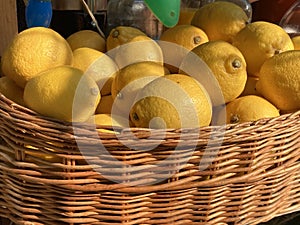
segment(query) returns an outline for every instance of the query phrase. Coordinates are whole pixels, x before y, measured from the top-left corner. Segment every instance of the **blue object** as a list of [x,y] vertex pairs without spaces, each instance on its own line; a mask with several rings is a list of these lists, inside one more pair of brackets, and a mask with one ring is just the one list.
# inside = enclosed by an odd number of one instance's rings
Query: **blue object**
[[51,22],[52,16],[52,5],[51,0],[29,0],[26,7],[25,11],[25,15],[26,23],[28,28],[33,27],[49,27]]

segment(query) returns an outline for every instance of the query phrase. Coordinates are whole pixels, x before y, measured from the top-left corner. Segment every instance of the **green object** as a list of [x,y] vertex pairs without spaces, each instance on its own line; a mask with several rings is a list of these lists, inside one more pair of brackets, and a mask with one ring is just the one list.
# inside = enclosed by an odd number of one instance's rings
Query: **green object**
[[181,1],[179,0],[144,0],[144,1],[148,7],[159,20],[167,27],[172,27],[176,25],[178,23],[180,11],[180,5]]

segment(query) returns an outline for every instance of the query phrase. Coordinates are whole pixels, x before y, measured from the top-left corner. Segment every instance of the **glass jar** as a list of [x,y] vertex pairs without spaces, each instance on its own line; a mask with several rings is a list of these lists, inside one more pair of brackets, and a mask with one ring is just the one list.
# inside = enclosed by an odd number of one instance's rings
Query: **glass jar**
[[297,0],[286,12],[279,23],[280,26],[292,37],[300,35],[300,0]]
[[295,0],[257,0],[252,3],[253,11],[253,20],[251,21],[265,21],[274,23],[279,24],[280,21],[289,8],[297,1]]
[[139,29],[145,33],[150,37],[154,39],[159,39],[164,27],[162,23],[158,20],[144,2],[143,0],[109,0],[107,7],[107,23],[106,34],[108,35],[111,30],[115,27],[120,26],[129,26],[134,27]]

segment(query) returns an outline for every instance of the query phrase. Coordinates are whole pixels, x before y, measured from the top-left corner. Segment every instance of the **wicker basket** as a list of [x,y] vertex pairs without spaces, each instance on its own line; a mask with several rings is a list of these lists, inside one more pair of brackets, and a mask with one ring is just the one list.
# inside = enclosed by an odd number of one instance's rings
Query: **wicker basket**
[[[1,180],[0,217],[5,217],[17,224],[105,224],[196,224],[200,225],[219,224],[257,224],[271,219],[279,215],[300,210],[300,111],[271,119],[260,120],[256,122],[222,127],[206,127],[198,129],[159,130],[141,129],[115,129],[115,132],[105,132],[87,124],[72,124],[40,116],[34,112],[14,103],[0,94],[0,127],[1,143],[0,172]],[[112,158],[93,149],[99,141]]]

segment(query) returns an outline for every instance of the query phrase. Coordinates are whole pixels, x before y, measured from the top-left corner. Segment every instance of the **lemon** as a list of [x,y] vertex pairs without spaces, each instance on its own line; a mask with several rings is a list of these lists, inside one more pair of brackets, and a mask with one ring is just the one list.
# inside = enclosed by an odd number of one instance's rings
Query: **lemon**
[[100,51],[96,50],[92,48],[86,47],[81,47],[79,48],[78,48],[73,51],[73,62],[72,66],[81,70],[84,72],[99,58],[105,54]]
[[52,163],[62,163],[63,159],[62,158],[55,155],[50,155],[40,152],[29,151],[25,151],[25,158],[26,162],[31,162],[36,163],[38,161],[44,161]]
[[133,63],[147,61],[156,62],[162,64],[163,64],[163,54],[161,49],[157,42],[150,38],[150,37],[142,35],[141,35],[133,37],[130,41],[129,41],[125,44],[123,44],[116,50],[114,58],[119,68],[122,68],[128,65]]
[[[61,163],[63,159],[56,154],[55,155],[55,151],[51,154],[42,152],[39,148],[34,147],[30,145],[27,145],[25,146],[27,150],[25,152],[25,158],[26,162],[32,162],[36,163],[38,161],[44,161],[54,163]],[[47,149],[48,151],[50,150],[48,149]]]
[[250,75],[259,77],[259,71],[261,66],[265,60],[281,52],[294,49],[293,43],[291,39],[284,29],[274,23],[262,21],[255,21],[257,22],[250,23],[235,36],[233,41],[233,45],[237,47],[241,51],[244,56],[247,63],[247,71]]
[[86,122],[89,123],[102,126],[111,126],[124,127],[128,126],[128,119],[119,115],[114,115],[107,113],[102,113],[98,114],[98,113],[89,118]]
[[256,86],[257,83],[259,79],[257,77],[249,76],[248,75],[244,90],[243,91],[240,96],[253,95],[261,96],[259,95],[261,94],[257,91]]
[[72,34],[68,37],[66,39],[70,46],[73,51],[78,48],[86,47],[94,49],[99,51],[104,52],[106,51],[106,40],[100,34],[95,31],[91,30],[81,30]]
[[163,41],[171,42],[179,45],[189,50],[191,50],[197,46],[202,44],[206,42],[208,42],[208,38],[205,32],[201,29],[195,26],[186,24],[188,25],[177,25],[168,29],[164,31],[160,37],[160,40]]
[[182,25],[191,24],[191,22],[198,8],[189,8],[183,7],[185,8],[181,8],[178,23],[177,21],[177,25]]
[[73,51],[73,62],[72,66],[81,70],[87,75],[92,77],[97,83],[102,95],[106,95],[110,94],[111,90],[111,86],[112,80],[115,75],[119,69],[117,65],[114,60],[104,53],[94,49],[86,47],[82,47],[77,49]]
[[48,70],[29,80],[26,85],[24,91],[24,100],[27,106],[33,110],[34,110],[42,115],[70,122],[85,122],[90,116],[94,114],[96,108],[101,98],[99,89],[95,81],[91,78],[87,76],[84,76],[81,70],[68,66],[60,66]]
[[137,28],[129,26],[117,26],[111,30],[107,38],[106,43],[106,47],[107,51],[111,50],[117,47],[130,41],[133,37],[142,35],[147,36],[144,32]]
[[99,87],[100,89],[101,87],[101,95],[105,96],[110,95],[111,95],[112,83],[116,75],[119,71],[115,71],[117,72],[115,73],[107,79],[103,81],[104,83],[104,85],[100,84],[102,85],[98,85]]
[[4,51],[2,59],[2,70],[4,74],[16,82],[20,87],[24,88],[27,81],[41,72],[57,66],[66,65],[72,65],[73,57],[72,51],[67,41],[59,34],[55,31],[49,28],[39,27],[32,27],[34,28],[29,28],[17,34],[8,47]]
[[300,50],[292,50],[290,51],[283,52],[272,57],[265,61],[261,68],[260,72],[260,76],[259,80],[256,85],[258,92],[278,108],[283,111],[294,111],[300,109]]
[[[229,43],[224,41],[219,40],[217,41],[210,41],[194,48],[183,60],[182,64],[180,68],[188,67],[190,63],[194,63],[191,59],[194,54],[199,57],[205,62],[212,72],[218,82],[224,98],[225,103],[229,102],[236,98],[241,94],[244,89],[247,80],[246,63],[244,58],[241,52],[236,47]],[[181,71],[182,73],[185,71]]]
[[232,42],[233,37],[242,29],[245,27],[248,20],[248,17],[242,8],[235,4],[235,3],[223,1],[211,2],[213,3],[206,4],[197,10],[192,19],[191,24],[202,29],[207,35],[210,41],[215,40],[222,40]]
[[110,114],[112,109],[113,104],[113,100],[112,95],[108,95],[104,96],[101,96],[101,99],[96,109],[96,114]]
[[[130,121],[124,117],[123,117],[119,115],[114,115],[107,113],[97,113],[89,118],[86,122],[90,124],[94,124],[94,125],[98,126],[113,127],[129,127],[130,125]],[[115,134],[119,134],[119,132],[114,129],[114,130],[109,129],[105,128],[100,128],[98,127],[97,130],[98,131],[102,133]]]
[[116,75],[114,80],[113,80],[111,93],[115,104],[118,109],[125,112],[131,106],[138,91],[147,84],[158,77],[165,75],[165,69],[163,65],[153,62],[140,62],[131,64],[121,69]]
[[226,105],[226,122],[229,123],[238,123],[254,121],[265,118],[271,118],[279,116],[279,111],[275,106],[265,99],[259,96],[253,95],[249,95],[241,97],[240,97],[234,100]]
[[130,118],[136,127],[165,128],[171,128],[194,127],[206,126],[210,124],[212,117],[212,107],[210,99],[204,87],[195,79],[193,77],[181,74],[170,74],[156,79],[149,83],[141,89],[136,98],[136,101],[130,112]]
[[[202,44],[208,42],[208,38],[204,31],[201,29],[192,25],[187,24],[185,25],[177,25],[164,31],[160,37],[160,41],[159,42],[163,50],[164,58],[164,63],[167,68],[173,73],[178,73],[178,66],[182,61],[185,55],[191,50],[197,46]],[[167,44],[172,43],[173,45]]]
[[293,39],[292,40],[294,47],[295,50],[300,50],[300,36],[295,36],[291,38]]
[[4,76],[0,78],[0,93],[4,95],[7,98],[11,100],[20,105],[25,106],[24,100],[23,99],[23,95],[24,89],[20,87],[12,80],[8,77],[6,76]]

